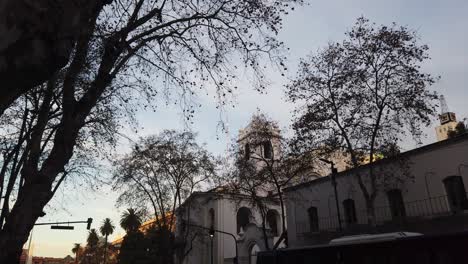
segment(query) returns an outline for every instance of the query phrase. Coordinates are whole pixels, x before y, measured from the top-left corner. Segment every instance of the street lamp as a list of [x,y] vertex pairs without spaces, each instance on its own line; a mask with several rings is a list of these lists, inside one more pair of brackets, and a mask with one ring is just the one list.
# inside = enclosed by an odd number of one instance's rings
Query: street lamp
[[[235,246],[235,257],[233,261],[234,264],[238,264],[238,251],[237,240],[234,234],[227,232],[215,229],[212,227],[210,228],[194,224],[187,223],[183,223],[186,225],[203,229],[204,230],[209,230],[209,234],[211,238],[211,240],[213,243],[214,232],[219,233],[231,236],[233,238]],[[213,244],[212,244],[212,248],[213,248]],[[213,258],[212,259],[213,261]]]
[[213,252],[214,248],[214,232],[215,232],[213,227],[212,226],[209,230],[209,234],[211,241],[211,264],[215,263],[214,262],[214,256]]
[[337,214],[338,217],[339,229],[341,233],[342,231],[341,215],[340,213],[339,202],[337,190],[337,185],[336,178],[337,170],[334,166],[334,163],[331,161],[321,158],[318,159],[325,163],[332,165],[331,166],[331,182],[334,189],[335,198]]

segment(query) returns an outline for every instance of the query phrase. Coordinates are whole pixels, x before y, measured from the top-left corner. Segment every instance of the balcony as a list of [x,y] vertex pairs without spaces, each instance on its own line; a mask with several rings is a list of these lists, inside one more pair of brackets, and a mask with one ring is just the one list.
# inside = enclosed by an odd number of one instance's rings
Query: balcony
[[400,210],[400,216],[393,215],[390,206],[375,206],[375,216],[376,226],[370,226],[368,223],[366,210],[356,210],[356,221],[348,224],[342,210],[341,218],[343,231],[339,233],[339,224],[337,215],[318,218],[318,223],[312,224],[308,221],[296,221],[296,234],[300,237],[310,238],[319,237],[326,237],[325,240],[341,235],[346,235],[381,232],[406,231],[420,232],[425,234],[432,233],[438,233],[468,229],[468,212],[467,203],[462,206],[451,205],[448,196],[439,196],[426,199],[412,201],[404,203],[404,210]]

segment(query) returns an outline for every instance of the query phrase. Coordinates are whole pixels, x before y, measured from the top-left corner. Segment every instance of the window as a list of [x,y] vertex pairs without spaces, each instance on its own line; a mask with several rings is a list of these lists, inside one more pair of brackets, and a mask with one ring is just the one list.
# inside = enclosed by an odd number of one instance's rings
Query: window
[[468,204],[466,195],[466,191],[464,185],[463,180],[461,176],[448,176],[443,181],[447,195],[451,211],[456,212],[464,209],[468,209]]
[[398,189],[394,189],[387,192],[387,196],[390,206],[391,216],[392,214],[392,219],[401,219],[401,218],[406,216],[405,206],[404,203],[401,191]]
[[356,223],[357,221],[356,213],[355,204],[353,199],[347,199],[343,201],[343,205],[345,216],[345,220],[348,225]]
[[237,233],[241,233],[241,231],[244,231],[246,226],[249,224],[251,216],[251,213],[250,209],[245,207],[242,207],[238,210],[236,218],[237,222]]
[[255,244],[250,248],[249,253],[249,264],[256,264],[257,262],[257,254],[260,250],[259,246],[256,244]]
[[273,158],[272,157],[272,147],[271,142],[268,141],[263,143],[263,152],[264,152],[263,154],[264,158],[269,159]]
[[248,160],[250,159],[250,147],[249,143],[246,143],[245,146],[245,150],[244,148],[245,154],[245,159]]
[[310,232],[317,232],[319,229],[318,215],[318,211],[316,207],[311,207],[306,211],[308,212],[310,228]]
[[215,213],[213,208],[212,207],[209,211],[209,227],[212,229],[214,229],[215,225]]
[[270,226],[271,231],[274,236],[278,236],[279,232],[278,232],[279,214],[276,210],[269,210],[267,213],[266,218],[269,228]]

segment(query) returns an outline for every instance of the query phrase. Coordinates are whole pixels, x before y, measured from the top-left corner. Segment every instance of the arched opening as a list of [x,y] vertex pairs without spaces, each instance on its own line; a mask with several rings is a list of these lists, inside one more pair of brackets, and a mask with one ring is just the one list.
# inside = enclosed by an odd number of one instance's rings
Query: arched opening
[[237,233],[239,233],[244,230],[245,230],[245,227],[249,224],[251,217],[251,212],[249,208],[245,207],[241,207],[237,212],[236,221],[237,219]]
[[213,208],[211,208],[208,215],[209,215],[208,223],[209,228],[214,229],[215,225],[215,213]]
[[319,230],[319,225],[318,212],[317,208],[312,206],[307,210],[309,219],[310,232],[318,232]]
[[249,264],[256,264],[257,262],[257,254],[260,250],[259,246],[257,244],[253,244],[255,245],[252,245],[249,251]]
[[278,236],[279,234],[279,228],[280,218],[279,214],[276,210],[270,209],[272,210],[268,210],[266,217],[267,223],[271,231],[274,236]]
[[468,203],[466,195],[466,191],[464,185],[463,180],[461,176],[448,176],[443,181],[447,195],[449,203],[450,209],[452,212],[457,212],[468,208]]

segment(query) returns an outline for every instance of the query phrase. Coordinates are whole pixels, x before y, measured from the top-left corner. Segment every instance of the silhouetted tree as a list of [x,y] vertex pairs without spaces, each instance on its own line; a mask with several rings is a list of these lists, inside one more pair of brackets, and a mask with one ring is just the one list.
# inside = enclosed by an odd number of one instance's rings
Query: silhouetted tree
[[0,78],[2,82],[2,93],[0,97],[0,116],[18,97],[49,79],[55,73],[67,64],[80,33],[80,29],[90,20],[96,20],[104,5],[110,3],[112,0],[90,0],[60,1],[38,0],[33,3],[23,0],[5,0],[1,2],[0,15],[0,33],[2,37],[0,41]]
[[330,44],[322,50],[300,62],[297,76],[287,87],[287,94],[290,101],[299,105],[296,111],[296,118],[293,125],[297,139],[296,147],[319,150],[324,153],[346,153],[351,167],[357,167],[363,164],[366,159],[370,164],[367,176],[356,173],[357,182],[365,199],[369,223],[375,223],[374,201],[379,191],[378,176],[374,171],[373,163],[379,150],[389,144],[396,144],[408,133],[417,140],[421,137],[421,125],[429,125],[431,116],[435,115],[435,104],[436,94],[427,90],[436,80],[433,76],[422,71],[421,64],[428,59],[427,46],[419,44],[419,39],[415,32],[405,27],[401,27],[394,24],[390,26],[378,26],[361,17],[347,34],[343,42]]
[[173,211],[202,183],[206,183],[214,174],[215,168],[214,158],[202,147],[195,142],[195,135],[190,132],[178,132],[171,130],[164,130],[159,135],[143,138],[134,148],[132,152],[118,161],[114,177],[115,181],[115,189],[122,191],[117,203],[143,206],[147,205],[152,209],[157,224],[160,228],[165,227],[171,231],[174,221]]
[[88,234],[86,247],[83,253],[83,257],[81,263],[86,264],[98,264],[101,262],[102,258],[101,251],[102,251],[100,247],[99,242],[100,239],[98,234],[95,229],[91,229]]
[[127,233],[136,231],[140,227],[142,222],[141,217],[139,212],[132,208],[130,208],[126,210],[128,211],[123,212],[121,216],[120,224],[121,226]]
[[108,241],[108,236],[112,234],[115,228],[115,226],[114,226],[109,218],[105,218],[100,229],[101,234],[105,237],[104,254],[104,264],[106,264],[107,260]]
[[72,253],[76,254],[75,255],[75,262],[76,264],[79,263],[79,255],[81,258],[81,254],[83,250],[80,244],[79,243],[75,243],[73,248],[72,249]]
[[[1,128],[0,137],[1,162],[0,177],[0,200],[2,205],[0,209],[0,230],[4,230],[6,223],[10,217],[14,205],[26,195],[31,186],[31,179],[26,178],[25,166],[28,162],[39,163],[48,155],[55,144],[53,140],[58,128],[63,111],[62,103],[58,100],[61,91],[57,89],[52,80],[30,91],[10,107],[0,119]],[[50,185],[49,200],[55,194],[59,186],[66,182],[78,186],[84,183],[93,182],[95,187],[100,181],[93,172],[98,168],[97,161],[105,144],[111,144],[115,126],[113,119],[96,119],[96,113],[92,113],[93,118],[83,127],[80,134],[77,138],[78,142],[74,150],[74,154]],[[40,217],[45,213],[41,210]]]
[[458,122],[454,130],[449,130],[447,136],[448,134],[448,138],[453,138],[467,133],[468,130],[463,122]]
[[120,224],[122,228],[127,232],[123,239],[117,259],[117,263],[122,264],[139,264],[148,263],[147,253],[149,249],[143,233],[139,229],[141,225],[141,217],[140,213],[134,209],[130,208],[121,215]]
[[[281,61],[283,57],[277,52],[283,45],[274,39],[282,22],[281,18],[296,0],[269,0],[249,1],[216,0],[196,1],[182,0],[172,1],[124,0],[112,2],[103,13],[101,8],[94,8],[91,17],[79,25],[72,58],[64,69],[57,73],[58,77],[49,79],[52,88],[46,93],[41,101],[40,117],[36,120],[21,172],[23,183],[19,188],[20,195],[16,199],[0,232],[0,263],[13,263],[19,259],[21,249],[38,217],[43,215],[43,207],[53,198],[55,187],[60,186],[60,178],[75,152],[76,146],[89,142],[78,140],[88,122],[98,120],[102,123],[113,119],[118,128],[123,116],[132,115],[140,105],[157,104],[155,96],[161,94],[170,100],[174,97],[184,105],[185,115],[191,117],[195,105],[191,99],[199,89],[211,86],[219,107],[228,102],[229,95],[235,88],[233,80],[236,76],[236,66],[231,63],[237,60],[251,69],[259,82],[258,88],[262,89],[262,66],[261,59],[264,55],[276,61]],[[53,110],[49,107],[53,102],[60,104],[60,112],[50,142],[50,146],[46,154],[40,151],[40,143],[46,136],[43,129],[47,126],[47,118]],[[153,87],[154,81],[161,81]],[[56,97],[49,95],[55,93]]]
[[174,253],[174,233],[166,228],[161,229],[156,226],[151,227],[153,228],[149,228],[145,235],[146,242],[148,246],[148,250],[147,255],[148,259],[148,263],[173,263]]
[[140,140],[139,144],[135,145],[133,151],[117,162],[115,177],[115,189],[122,192],[118,199],[118,204],[126,204],[144,206],[152,209],[156,225],[159,230],[173,230],[175,222],[175,209],[195,190],[199,189],[201,184],[206,184],[214,176],[216,164],[213,157],[201,146],[196,143],[194,134],[190,132],[178,132],[171,130],[164,130],[159,135],[146,137]]
[[91,229],[89,232],[87,239],[87,246],[91,248],[97,248],[99,241],[99,237],[95,229]]

